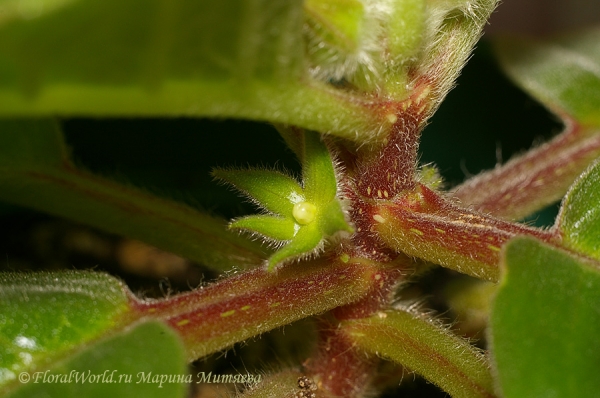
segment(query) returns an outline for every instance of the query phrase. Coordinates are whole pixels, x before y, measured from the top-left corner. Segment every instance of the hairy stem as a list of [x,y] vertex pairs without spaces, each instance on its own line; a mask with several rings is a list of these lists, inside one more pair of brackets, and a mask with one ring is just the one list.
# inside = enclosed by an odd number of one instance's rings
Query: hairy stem
[[360,299],[367,293],[375,270],[371,267],[358,263],[348,264],[322,259],[303,263],[301,267],[288,266],[275,273],[261,268],[245,272],[191,292],[156,301],[143,301],[133,298],[131,305],[134,311],[141,317],[150,317],[164,320],[180,334],[184,341],[190,361],[228,347],[251,337],[270,330]]
[[317,383],[319,389],[326,397],[347,398],[359,398],[364,396],[376,371],[377,358],[373,356],[367,356],[360,350],[355,349],[353,342],[339,329],[337,320],[331,319],[321,319],[319,326],[321,330],[319,336],[319,349],[317,355],[306,364],[307,372]]
[[414,190],[407,192],[401,197],[393,201],[382,202],[372,208],[370,216],[380,237],[387,245],[395,250],[474,276],[497,282],[499,275],[498,265],[500,251],[503,244],[516,235],[534,236],[545,241],[560,245],[560,236],[554,231],[541,230],[518,224],[496,219],[487,215],[462,208],[438,195],[424,185],[418,185]]
[[357,346],[373,355],[377,355],[394,361],[424,376],[430,381],[436,384],[454,397],[494,397],[492,378],[487,361],[483,354],[466,341],[454,335],[428,317],[403,310],[392,310],[378,313],[368,318],[344,321],[340,330],[350,339],[353,347]]
[[320,389],[335,397],[363,397],[366,392],[378,387],[372,383],[377,373],[377,359],[372,355],[366,355],[360,350],[356,350],[353,343],[349,340],[340,327],[342,321],[350,319],[363,319],[389,306],[399,280],[405,275],[407,269],[411,269],[411,260],[401,255],[397,260],[387,263],[377,263],[371,260],[363,259],[355,259],[360,263],[374,267],[378,269],[371,277],[369,290],[365,296],[357,302],[336,308],[326,317],[321,317],[318,352],[307,364],[307,373],[316,379]]
[[565,132],[543,145],[492,170],[484,172],[453,189],[453,195],[460,200],[462,205],[505,219],[514,220],[522,218],[560,199],[579,174],[584,171],[591,162],[600,156],[600,130],[584,130],[573,122],[568,122]]

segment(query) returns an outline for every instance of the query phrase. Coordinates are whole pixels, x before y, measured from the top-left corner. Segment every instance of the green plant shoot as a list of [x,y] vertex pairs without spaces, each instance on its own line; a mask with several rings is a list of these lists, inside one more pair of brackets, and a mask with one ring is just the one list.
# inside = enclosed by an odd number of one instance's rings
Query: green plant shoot
[[212,172],[215,177],[232,185],[249,198],[266,213],[265,214],[245,216],[232,221],[228,227],[256,234],[279,249],[267,259],[268,269],[272,270],[278,265],[294,259],[309,257],[321,251],[327,239],[341,232],[351,233],[353,230],[346,220],[342,204],[338,197],[340,189],[336,177],[334,161],[324,142],[321,141],[319,134],[312,132],[302,132],[298,138],[298,152],[302,165],[302,179],[301,183],[292,177],[277,171],[255,169],[239,170],[216,169]]

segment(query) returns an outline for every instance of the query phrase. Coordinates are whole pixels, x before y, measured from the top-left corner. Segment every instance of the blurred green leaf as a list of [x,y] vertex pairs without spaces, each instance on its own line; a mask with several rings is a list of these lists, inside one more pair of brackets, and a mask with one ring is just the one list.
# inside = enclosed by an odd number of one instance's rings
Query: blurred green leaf
[[83,346],[119,325],[128,310],[127,288],[116,279],[105,274],[88,272],[65,272],[61,273],[0,273],[0,386],[14,382],[20,372],[42,368],[70,350]]
[[135,188],[108,180],[78,169],[71,163],[58,125],[50,119],[31,120],[0,120],[0,199],[82,222],[107,231],[142,240],[148,243],[219,270],[256,266],[264,260],[265,252],[259,245],[226,230],[226,221],[178,203],[157,197]]
[[561,211],[557,220],[557,224],[563,237],[564,244],[568,247],[592,257],[600,260],[600,163],[596,163],[583,173],[570,189],[563,201]]
[[27,168],[60,167],[62,162],[68,162],[68,152],[57,122],[52,120],[39,121],[35,120],[25,122],[21,120],[9,120],[0,120],[0,170],[10,168],[16,169]]
[[101,1],[87,0],[39,0],[28,2],[1,0],[0,5],[0,116],[8,117],[63,115],[72,116],[187,116],[233,117],[284,123],[356,140],[383,139],[393,124],[375,103],[387,108],[390,100],[403,101],[420,85],[419,101],[427,97],[430,91],[422,78],[435,81],[431,101],[435,103],[449,90],[469,55],[483,24],[496,4],[496,0],[433,2],[406,0],[365,7],[361,3],[348,0],[314,0],[306,3],[300,0],[226,0],[218,2],[185,0],[165,2],[158,0]]
[[306,0],[304,4],[308,22],[308,26],[314,30],[313,34],[317,34],[324,43],[324,47],[332,47],[327,50],[335,53],[336,48],[346,53],[355,51],[360,44],[360,34],[363,27],[366,10],[364,4],[358,0]]
[[600,353],[600,310],[600,269],[596,263],[590,264],[562,251],[548,246],[530,238],[514,238],[505,248],[503,258],[503,274],[499,289],[492,308],[490,331],[491,349],[495,362],[498,386],[503,397],[594,397],[600,389],[600,380],[597,376]]
[[28,372],[29,378],[27,383],[22,383],[6,396],[11,398],[22,397],[55,397],[76,398],[83,397],[98,398],[106,396],[128,398],[134,396],[140,396],[154,398],[168,398],[185,397],[193,379],[187,372],[186,359],[181,341],[171,329],[159,322],[150,321],[122,331],[106,340],[100,341],[66,358],[47,369],[41,369],[37,372]]
[[577,34],[546,41],[525,40],[521,38],[501,40],[497,42],[497,49],[502,65],[513,80],[538,100],[560,115],[570,116],[583,125],[600,127],[600,29],[594,29]]
[[[5,117],[63,115],[102,116],[203,116],[236,117],[284,122],[322,131],[334,130],[351,138],[355,136],[356,124],[366,126],[379,123],[379,117],[352,100],[350,94],[338,92],[325,81],[312,80],[308,75],[302,29],[305,18],[302,0],[227,0],[218,2],[183,0],[165,2],[158,0],[101,1],[87,0],[42,0],[31,2],[4,0],[0,2],[0,114]],[[32,4],[29,11],[23,4]]]
[[[3,72],[1,82],[6,94],[10,93],[34,96],[48,90],[65,94],[78,85],[98,89],[103,88],[131,95],[137,89],[160,95],[162,85],[168,82],[214,80],[224,82],[230,79],[245,85],[253,79],[268,82],[286,82],[303,75],[303,48],[289,44],[300,42],[303,15],[301,1],[229,0],[218,2],[181,0],[166,2],[156,0],[104,1],[82,0],[41,0],[33,3],[36,12],[26,13],[22,2],[5,0],[0,3],[0,63]],[[102,103],[101,98],[95,104],[107,106],[115,110],[126,104],[123,97],[119,104]],[[65,103],[54,105],[62,107],[78,105]]]

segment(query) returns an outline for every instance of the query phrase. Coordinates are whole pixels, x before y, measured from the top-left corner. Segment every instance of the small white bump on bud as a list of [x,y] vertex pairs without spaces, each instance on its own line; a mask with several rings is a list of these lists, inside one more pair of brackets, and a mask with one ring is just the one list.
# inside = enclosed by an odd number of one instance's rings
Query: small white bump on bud
[[301,225],[306,225],[314,221],[316,214],[317,210],[316,206],[311,203],[307,202],[299,202],[294,205],[292,214],[297,223]]

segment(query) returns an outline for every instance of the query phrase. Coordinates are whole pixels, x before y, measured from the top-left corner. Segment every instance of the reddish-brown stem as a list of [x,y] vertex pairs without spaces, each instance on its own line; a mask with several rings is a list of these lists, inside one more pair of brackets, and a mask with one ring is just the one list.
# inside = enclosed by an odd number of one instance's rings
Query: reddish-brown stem
[[320,345],[317,356],[305,363],[307,374],[317,382],[320,397],[335,398],[362,398],[369,385],[374,373],[378,359],[367,355],[354,347],[352,343],[338,327],[338,321],[322,318],[319,323],[320,331],[319,339]]
[[333,397],[362,397],[369,386],[370,380],[375,377],[378,359],[372,356],[368,356],[360,350],[355,348],[345,333],[339,326],[343,320],[367,318],[378,311],[388,307],[393,298],[394,292],[398,282],[411,266],[412,261],[408,257],[400,256],[395,261],[387,263],[378,263],[365,259],[357,259],[353,261],[379,268],[377,272],[373,273],[369,290],[364,298],[355,303],[339,307],[332,311],[328,317],[323,317],[320,322],[319,349],[317,355],[306,364],[306,373],[319,382],[319,390]]
[[424,122],[430,111],[431,105],[431,82],[423,79],[416,87],[409,98],[400,102],[378,102],[379,113],[392,122],[392,128],[382,143],[376,146],[360,148],[355,154],[340,149],[341,157],[348,177],[343,183],[344,195],[351,204],[350,217],[355,227],[355,233],[352,238],[352,247],[349,251],[351,256],[364,258],[379,262],[393,261],[398,253],[389,249],[378,237],[373,227],[373,221],[370,217],[371,209],[380,201],[388,201],[405,191],[414,188],[416,182],[415,175],[417,164],[419,138]]
[[374,148],[368,147],[362,148],[358,154],[356,184],[356,190],[359,195],[365,198],[376,199],[391,198],[404,190],[412,187],[415,182],[414,176],[417,164],[419,140],[421,131],[431,105],[428,96],[430,92],[430,84],[425,81],[414,89],[411,96],[407,99],[400,102],[378,103],[379,112],[392,123],[392,128],[380,146]]
[[424,82],[413,91],[413,95],[403,102],[379,104],[382,113],[393,125],[389,134],[379,147],[358,150],[357,159],[345,167],[355,179],[344,182],[346,198],[352,203],[350,216],[355,228],[348,254],[364,262],[374,265],[379,261],[379,271],[374,274],[368,294],[357,303],[337,308],[328,319],[323,321],[318,354],[307,366],[307,372],[319,382],[320,389],[334,397],[362,397],[367,387],[367,383],[375,374],[375,359],[356,350],[338,326],[341,320],[368,317],[380,310],[388,307],[392,300],[394,289],[405,271],[411,268],[412,260],[387,247],[379,238],[372,215],[379,202],[391,200],[404,192],[413,189],[416,184],[415,176],[419,138],[424,121],[431,107],[429,83]]
[[578,175],[595,159],[600,156],[600,131],[584,131],[570,120],[564,133],[547,143],[490,171],[485,172],[471,179],[454,189],[453,195],[460,200],[463,206],[468,207],[506,219],[520,219],[561,198]]
[[[399,282],[408,274],[412,273],[413,269],[413,260],[403,255],[399,255],[394,261],[386,263],[377,264],[379,270],[373,275],[368,293],[360,300],[354,303],[339,307],[332,311],[333,316],[340,321],[351,319],[366,318],[379,311],[388,308],[389,304],[393,300],[395,291]],[[362,262],[366,262],[376,266],[374,262],[363,259]]]
[[[395,202],[405,198],[420,188],[415,178],[418,158],[418,146],[421,130],[428,116],[452,83],[466,52],[458,52],[451,47],[436,46],[433,50],[426,68],[414,76],[413,90],[409,98],[403,101],[377,104],[381,119],[387,119],[392,127],[379,146],[358,148],[355,158],[343,156],[349,180],[344,182],[346,199],[351,203],[350,217],[356,229],[346,254],[370,263],[380,262],[380,272],[374,274],[378,279],[372,284],[368,296],[357,303],[336,309],[322,325],[320,349],[315,359],[306,365],[308,372],[319,381],[320,388],[331,396],[350,397],[363,396],[366,390],[365,383],[375,375],[374,360],[355,348],[341,326],[339,319],[359,319],[367,317],[390,305],[394,288],[403,274],[401,270],[409,267],[410,259],[401,254],[403,250],[390,243],[396,231],[395,227],[386,238],[379,226],[386,223],[382,212],[389,205],[392,210],[399,207]],[[448,24],[449,46],[457,44],[468,46],[461,35],[460,28],[454,29]],[[440,72],[439,65],[455,65]],[[421,214],[434,213],[434,205]],[[413,252],[405,251],[410,255],[419,255]],[[474,23],[476,30],[481,26]],[[466,223],[473,220],[462,220]],[[407,209],[409,213],[415,210]]]
[[352,200],[353,205],[350,211],[350,215],[356,231],[352,237],[351,255],[357,257],[361,257],[380,262],[389,262],[394,260],[399,253],[389,248],[380,238],[375,228],[375,224],[372,217],[376,212],[375,210],[377,201],[364,198],[360,196],[352,189],[345,195]]
[[305,262],[302,267],[287,267],[275,273],[261,269],[245,272],[200,289],[184,294],[157,301],[141,301],[132,297],[131,308],[141,317],[150,317],[164,320],[180,334],[183,339],[190,360],[196,359],[261,333],[306,317],[324,312],[333,308],[350,303],[364,296],[370,287],[375,269],[367,264],[332,262],[323,259],[319,261]]
[[371,215],[381,239],[388,245],[398,251],[424,259],[459,271],[474,276],[494,281],[498,279],[498,266],[500,249],[505,242],[517,235],[533,236],[547,242],[560,244],[560,237],[553,231],[542,230],[494,218],[485,214],[463,208],[445,199],[425,186],[420,184],[416,188],[393,201],[379,203]]

